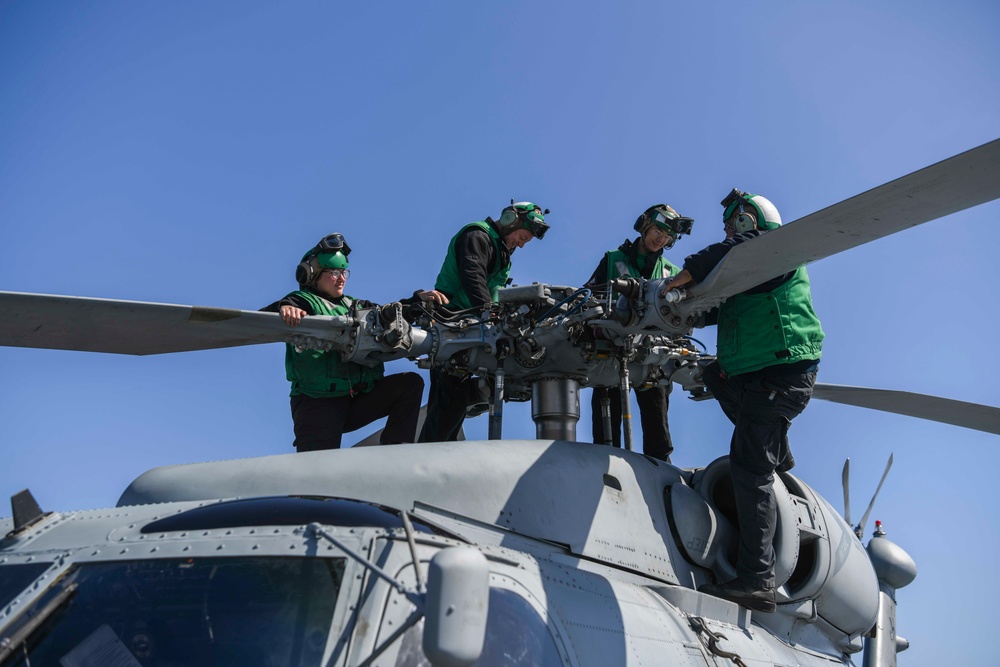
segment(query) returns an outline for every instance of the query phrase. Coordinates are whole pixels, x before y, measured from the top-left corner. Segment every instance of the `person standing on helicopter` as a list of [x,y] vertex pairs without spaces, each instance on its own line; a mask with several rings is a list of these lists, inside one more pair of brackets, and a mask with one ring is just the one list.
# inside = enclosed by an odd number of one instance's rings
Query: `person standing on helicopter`
[[[340,448],[343,433],[356,430],[382,417],[388,417],[379,444],[396,444],[414,441],[424,381],[417,373],[409,372],[385,376],[383,363],[371,367],[341,360],[340,352],[304,349],[286,343],[286,375],[291,384],[290,402],[295,436],[294,445],[298,452]],[[352,308],[371,308],[377,304],[345,295],[344,289],[350,274],[348,259],[351,249],[340,233],[334,233],[325,237],[304,255],[296,270],[299,289],[261,310],[279,313],[287,326],[297,327],[302,318],[311,315],[339,316],[348,314]],[[444,304],[448,299],[434,290],[416,293],[401,303],[420,301]]]
[[[640,215],[633,226],[640,236],[633,241],[627,240],[616,250],[606,252],[589,280],[586,286],[605,285],[618,278],[643,278],[648,280],[666,278],[676,275],[681,269],[662,256],[665,249],[670,249],[679,237],[691,232],[693,219],[681,216],[668,204],[657,204],[649,208]],[[649,388],[636,388],[636,399],[638,403],[643,435],[643,452],[652,457],[669,463],[673,447],[668,424],[668,410],[670,386],[655,385]],[[611,422],[610,444],[621,448],[622,399],[620,387],[598,387],[593,390],[591,403],[593,441],[599,444],[608,442],[604,429],[602,399],[609,399]]]
[[[825,335],[812,303],[809,279],[804,265],[727,299],[717,310],[718,358],[704,369],[703,381],[735,426],[730,447],[730,467],[740,534],[736,567],[737,577],[730,581],[699,586],[701,592],[727,599],[749,608],[769,612],[776,610],[773,538],[776,530],[777,513],[773,485],[775,473],[789,470],[794,464],[787,436],[791,421],[804,410],[812,394]],[[666,284],[662,292],[703,281],[732,248],[779,227],[782,221],[776,207],[764,197],[734,190],[721,202],[726,239],[686,258],[681,272]]]
[[[502,211],[498,222],[490,218],[465,225],[450,241],[444,261],[435,284],[435,290],[445,295],[449,301],[448,310],[453,312],[468,311],[478,314],[497,301],[499,289],[509,283],[512,253],[536,238],[542,239],[549,228],[543,215],[548,214],[533,202],[513,202]],[[481,396],[476,379],[453,376],[443,369],[435,367],[430,370],[430,385],[426,418],[418,440],[422,442],[453,441],[457,439],[466,415],[470,397]]]

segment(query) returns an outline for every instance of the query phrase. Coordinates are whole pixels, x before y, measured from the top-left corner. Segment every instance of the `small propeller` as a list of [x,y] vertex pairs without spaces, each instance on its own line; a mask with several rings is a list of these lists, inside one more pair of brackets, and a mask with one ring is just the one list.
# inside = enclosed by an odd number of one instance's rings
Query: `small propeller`
[[[858,538],[862,540],[865,525],[876,500],[893,462],[893,454],[891,453],[881,479],[869,505],[860,522],[852,529]],[[842,482],[844,497],[844,517],[847,524],[851,525],[851,517],[849,487],[849,469],[850,459],[846,458],[842,473]]]
[[848,525],[851,525],[851,518],[849,492],[849,465],[850,459],[846,458],[842,473],[842,482],[844,498],[844,518]]
[[[881,489],[893,462],[893,454],[891,453],[886,466],[879,483],[870,503],[861,520],[857,526],[855,526],[854,531],[858,538],[862,540],[865,526],[878,495]],[[845,480],[846,478],[846,464],[845,466]],[[845,485],[845,499],[846,497],[846,483]],[[850,523],[849,518],[847,523]]]

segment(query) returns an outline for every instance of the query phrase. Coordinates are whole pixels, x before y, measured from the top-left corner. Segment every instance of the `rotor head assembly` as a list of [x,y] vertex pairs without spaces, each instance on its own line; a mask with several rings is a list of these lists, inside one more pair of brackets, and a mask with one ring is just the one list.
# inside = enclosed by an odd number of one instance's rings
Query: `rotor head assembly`
[[296,280],[300,285],[307,286],[313,285],[319,277],[323,270],[332,269],[347,269],[349,265],[347,258],[351,251],[342,234],[334,233],[324,237],[304,255],[296,269]]
[[756,229],[768,230],[775,229],[781,226],[781,217],[776,207],[766,198],[760,195],[747,193],[735,188],[719,203],[724,207],[723,222],[728,227],[732,227],[736,233],[742,233]]

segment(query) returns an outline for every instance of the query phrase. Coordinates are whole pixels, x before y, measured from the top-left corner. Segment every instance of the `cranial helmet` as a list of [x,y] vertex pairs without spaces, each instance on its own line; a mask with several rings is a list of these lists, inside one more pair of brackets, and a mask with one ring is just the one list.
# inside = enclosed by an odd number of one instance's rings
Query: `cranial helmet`
[[654,226],[669,233],[672,237],[666,247],[672,246],[674,241],[682,235],[691,233],[693,219],[679,215],[672,207],[666,204],[658,204],[650,207],[639,216],[634,225],[634,230],[643,235],[650,227]]
[[745,193],[735,188],[720,202],[724,207],[723,222],[728,224],[731,219],[731,224],[736,233],[741,233],[755,229],[769,230],[778,228],[781,224],[781,217],[776,207],[766,198],[760,195]]
[[532,233],[535,238],[542,239],[549,228],[545,221],[544,215],[550,213],[548,209],[542,210],[538,205],[532,202],[519,202],[515,203],[512,198],[511,205],[503,209],[498,223],[505,234],[521,229],[525,229]]
[[347,269],[349,265],[347,257],[343,252],[338,251],[334,253],[321,253],[317,255],[317,262],[321,269]]
[[347,269],[349,265],[347,257],[351,251],[342,234],[335,233],[326,236],[305,254],[296,269],[296,279],[299,284],[306,286],[313,285],[324,269]]

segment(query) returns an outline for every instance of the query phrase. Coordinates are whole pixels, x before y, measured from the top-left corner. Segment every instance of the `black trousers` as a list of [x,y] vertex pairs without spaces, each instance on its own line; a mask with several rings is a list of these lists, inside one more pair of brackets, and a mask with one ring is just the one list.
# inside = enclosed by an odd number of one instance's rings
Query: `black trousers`
[[340,449],[342,433],[354,431],[382,417],[389,417],[380,438],[380,444],[393,444],[413,442],[415,434],[423,388],[423,380],[417,373],[403,373],[388,376],[376,382],[372,390],[358,395],[332,398],[314,398],[302,395],[292,396],[290,401],[295,435],[294,445],[299,452],[328,449]]
[[815,361],[806,363],[810,370],[801,373],[803,364],[773,366],[751,373],[729,377],[724,376],[716,361],[705,368],[703,380],[735,427],[731,441],[730,456],[731,472],[740,536],[736,567],[738,579],[759,589],[775,587],[773,542],[777,519],[777,513],[773,485],[775,470],[787,470],[794,464],[787,436],[792,419],[803,411],[810,400],[816,379]]
[[[636,392],[636,396],[640,414],[644,454],[660,460],[668,461],[673,449],[667,418],[670,388],[663,386],[654,387]],[[621,391],[619,387],[594,388],[592,395],[592,423],[593,443],[604,444],[604,428],[601,410],[601,398],[606,395],[610,399],[612,444],[617,447],[622,447],[622,418]]]
[[417,442],[437,442],[456,441],[465,419],[469,398],[473,396],[479,396],[478,381],[474,378],[460,378],[434,367],[430,371],[430,384],[427,411],[423,427]]

